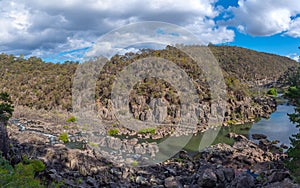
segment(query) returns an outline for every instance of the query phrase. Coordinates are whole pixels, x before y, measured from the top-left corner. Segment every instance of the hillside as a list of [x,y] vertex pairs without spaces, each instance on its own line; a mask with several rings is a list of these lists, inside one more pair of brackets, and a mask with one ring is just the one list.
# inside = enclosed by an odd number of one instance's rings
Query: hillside
[[264,84],[275,81],[282,75],[291,67],[298,66],[296,62],[289,58],[272,54],[259,52],[239,47],[215,46],[211,46],[210,48],[213,53],[220,63],[220,64],[224,71],[230,75],[248,82],[259,84],[259,83]]
[[[15,105],[22,105],[47,110],[56,109],[71,110],[71,95],[72,77],[76,70],[78,64],[70,62],[60,64],[46,63],[37,57],[32,57],[27,60],[10,55],[0,54],[0,91],[6,91],[11,95]],[[222,68],[229,87],[233,87],[233,85],[238,85],[236,79],[243,81],[254,83],[265,83],[275,81],[290,67],[296,67],[296,62],[288,58],[270,54],[262,53],[242,48],[236,47],[220,46],[222,47],[212,46],[210,49],[219,61]],[[197,69],[191,64],[191,60],[174,48],[168,47],[163,50],[145,50],[139,54],[128,53],[123,56],[115,55],[105,68],[99,79],[97,92],[102,98],[109,98],[109,94],[114,75],[125,66],[140,58],[152,56],[165,58],[174,62],[180,66],[194,79],[198,79],[201,83],[201,89],[206,94],[205,78],[199,79],[201,76],[201,70]],[[142,92],[155,93],[162,96],[161,91],[150,91],[149,88]],[[236,87],[239,91],[240,86]]]

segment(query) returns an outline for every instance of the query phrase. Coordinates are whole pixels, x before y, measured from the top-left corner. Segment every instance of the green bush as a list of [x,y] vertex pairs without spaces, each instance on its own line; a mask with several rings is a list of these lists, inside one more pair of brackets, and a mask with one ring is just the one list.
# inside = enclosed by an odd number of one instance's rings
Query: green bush
[[110,136],[114,136],[118,134],[119,132],[119,130],[117,129],[110,129],[108,132],[109,137]]
[[41,184],[40,180],[35,178],[35,173],[43,171],[45,168],[45,166],[42,161],[38,160],[26,160],[30,162],[27,164],[20,163],[15,166],[15,168],[12,167],[7,160],[3,159],[0,154],[0,187],[19,187],[34,188],[45,187]]
[[40,172],[44,171],[46,167],[44,163],[40,160],[30,160],[30,164],[32,165],[35,172]]
[[137,167],[138,165],[138,161],[134,160],[132,163],[133,168],[134,167]]
[[59,135],[59,139],[65,143],[67,143],[69,138],[68,137],[68,133],[63,133]]
[[138,132],[141,134],[146,134],[150,133],[151,134],[155,134],[156,132],[156,128],[144,128],[146,129],[142,129]]
[[73,122],[73,123],[77,121],[76,117],[74,116],[72,116],[65,121],[69,123]]
[[267,93],[268,95],[277,96],[277,90],[274,88],[270,88]]

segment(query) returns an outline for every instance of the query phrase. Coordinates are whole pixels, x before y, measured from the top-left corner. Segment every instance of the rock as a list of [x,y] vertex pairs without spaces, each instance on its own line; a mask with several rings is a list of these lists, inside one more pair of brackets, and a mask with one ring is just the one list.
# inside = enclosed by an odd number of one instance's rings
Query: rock
[[255,186],[255,181],[254,177],[250,176],[252,175],[246,174],[241,174],[235,178],[231,184],[232,187],[241,188],[254,188]]
[[140,154],[145,154],[146,152],[145,148],[140,144],[136,144],[138,145],[135,145],[134,150],[135,153]]
[[183,187],[181,183],[177,180],[176,179],[174,176],[170,176],[172,177],[169,177],[164,180],[164,184],[166,188],[181,188]]
[[236,134],[234,133],[228,133],[227,137],[235,139],[237,141],[248,140],[245,136]]
[[79,169],[79,173],[84,176],[86,176],[88,173],[85,167],[86,166],[80,166]]
[[217,180],[217,176],[216,175],[213,171],[212,169],[205,169],[205,170],[202,175],[202,176],[199,177],[198,181],[198,185],[202,187],[204,187],[211,188],[216,187]]
[[283,144],[281,144],[280,147],[284,149],[288,149],[289,147]]
[[111,137],[106,137],[110,139],[107,141],[107,143],[109,148],[116,150],[120,150],[122,146],[122,143],[120,139],[119,138]]
[[147,179],[141,176],[137,176],[135,181],[136,181],[137,184],[139,184],[143,185],[147,183]]
[[97,185],[97,181],[93,178],[89,176],[88,177],[86,182],[88,182],[86,183],[94,187],[99,187]]
[[167,116],[168,114],[167,115],[168,108],[167,104],[168,102],[163,99],[159,98],[152,98],[150,103],[149,105],[152,110],[153,108],[153,112],[152,113],[154,122],[158,123],[162,123]]
[[69,167],[70,169],[74,169],[77,168],[78,164],[78,161],[75,159],[71,159],[69,163]]
[[177,175],[176,170],[175,170],[171,168],[166,168],[166,169],[171,175],[176,176]]
[[184,150],[181,150],[179,153],[179,158],[184,159],[192,160],[191,159],[191,158],[188,153]]
[[235,178],[235,174],[234,169],[230,168],[225,168],[223,171],[225,178],[228,182],[230,182]]
[[272,183],[268,185],[265,186],[265,188],[300,188],[300,187],[299,183],[298,185],[293,183],[291,179],[287,178],[285,178],[282,182],[278,182]]
[[267,138],[267,136],[263,134],[254,134],[253,133],[252,138],[256,140],[265,139]]
[[279,172],[281,171],[277,172],[279,171],[272,173],[272,174],[269,178],[269,182],[278,182],[282,181],[286,178],[290,178],[290,176],[289,172]]
[[225,178],[224,171],[221,169],[217,169],[216,172],[217,179],[221,182],[225,182],[226,179]]
[[62,178],[57,172],[55,169],[52,169],[48,171],[48,174],[51,179],[57,182],[59,182],[63,179]]
[[68,179],[64,179],[63,183],[64,181],[64,185],[68,186],[69,187],[77,187],[75,183],[72,181]]

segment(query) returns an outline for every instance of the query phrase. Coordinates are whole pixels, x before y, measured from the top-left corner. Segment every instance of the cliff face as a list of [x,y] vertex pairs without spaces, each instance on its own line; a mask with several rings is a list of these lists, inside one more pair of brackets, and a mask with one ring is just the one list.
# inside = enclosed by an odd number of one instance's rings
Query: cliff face
[[[284,83],[286,72],[297,66],[296,62],[287,58],[265,53],[261,53],[246,49],[235,47],[209,47],[219,62],[219,64],[222,69],[227,88],[227,102],[224,121],[224,125],[233,124],[240,124],[253,121],[257,118],[264,117],[268,117],[276,108],[276,101],[271,97],[266,95],[266,91],[270,85],[277,85]],[[193,79],[193,83],[197,90],[199,101],[199,106],[193,107],[200,109],[196,112],[199,119],[199,125],[206,125],[210,116],[211,110],[211,106],[210,89],[202,70],[195,66],[195,62],[184,53],[172,47],[168,47],[164,50],[150,51],[146,51],[141,54],[127,54],[123,56],[114,56],[110,62],[105,66],[99,82],[99,89],[98,94],[102,101],[98,103],[99,115],[104,119],[114,120],[114,115],[112,112],[112,106],[110,98],[111,86],[114,83],[117,73],[121,71],[127,66],[141,58],[152,57],[159,57],[171,61],[184,70]],[[162,80],[154,78],[142,80],[134,86],[130,94],[129,104],[130,110],[134,118],[142,121],[153,120],[167,124],[179,122],[181,113],[180,108],[181,103],[178,92],[168,83]],[[120,61],[120,64],[115,63]]]
[[[225,115],[224,124],[230,124],[241,123],[252,120],[258,117],[267,117],[275,108],[276,104],[270,97],[266,96],[263,87],[266,85],[273,85],[277,83],[284,83],[287,70],[292,70],[297,66],[296,62],[288,58],[270,54],[262,53],[238,47],[218,46],[213,46],[209,48],[218,61],[223,73],[224,78],[227,88],[227,105]],[[72,111],[72,90],[73,76],[78,66],[78,63],[68,62],[61,64],[45,63],[40,58],[32,57],[27,60],[3,54],[0,54],[0,85],[1,91],[9,92],[16,106],[27,106],[38,109],[54,110],[59,109]],[[196,112],[199,119],[199,124],[206,124],[208,120],[211,109],[211,104],[210,89],[202,70],[196,66],[192,59],[182,52],[175,48],[169,46],[163,50],[143,50],[139,53],[128,53],[124,55],[115,55],[104,67],[97,82],[96,93],[97,104],[100,118],[109,120],[113,120],[115,116],[112,111],[111,96],[111,91],[117,74],[121,72],[124,68],[136,61],[144,58],[151,57],[165,59],[172,62],[185,71],[190,78],[197,91],[200,109]],[[129,99],[129,105],[130,111],[133,117],[142,121],[153,120],[163,123],[175,123],[179,121],[180,117],[180,106],[181,104],[179,92],[168,82],[154,78],[147,78],[137,83],[132,89]],[[260,97],[255,98],[256,94]]]

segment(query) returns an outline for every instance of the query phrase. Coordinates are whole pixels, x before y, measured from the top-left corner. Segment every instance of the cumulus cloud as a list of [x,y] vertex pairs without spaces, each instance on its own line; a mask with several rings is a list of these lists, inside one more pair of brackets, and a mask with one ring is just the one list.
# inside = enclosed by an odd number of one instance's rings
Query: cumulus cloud
[[286,35],[293,36],[291,37],[299,38],[300,36],[300,18],[297,18],[293,20],[290,24],[290,28],[288,32],[286,32]]
[[238,7],[231,7],[227,10],[233,13],[233,17],[228,23],[238,28],[242,32],[250,34],[254,36],[268,36],[276,34],[285,32],[289,35],[295,36],[295,27],[299,28],[298,23],[292,23],[295,21],[293,17],[300,13],[300,3],[294,0],[284,0],[286,1],[278,0],[266,0],[262,1],[252,0],[238,0]]
[[64,1],[58,0],[45,1],[37,0],[25,0],[21,1],[13,0],[2,0],[0,3],[0,47],[1,52],[21,53],[28,55],[39,55],[43,57],[49,57],[50,54],[57,54],[91,46],[97,39],[100,36],[116,28],[132,23],[143,21],[161,21],[180,25],[188,29],[207,42],[220,43],[233,40],[234,35],[233,31],[229,30],[225,27],[217,26],[214,19],[221,12],[214,6],[215,0],[167,0],[163,1],[159,0],[147,0],[143,1],[135,0],[129,0],[125,1],[121,0],[85,0],[87,1],[73,0]]
[[298,54],[295,53],[287,55],[287,57],[288,57],[298,62],[300,62],[300,58]]
[[155,49],[164,47],[167,45],[188,44],[192,45],[193,44],[203,45],[207,44],[207,40],[200,39],[196,35],[185,28],[176,25],[163,22],[153,22],[140,22],[128,25],[124,27],[115,30],[106,34],[100,38],[93,47],[86,55],[89,57],[93,57],[99,54],[108,58],[112,56],[117,53],[119,54],[123,54],[130,51],[138,51],[138,47],[145,46],[150,46]]

